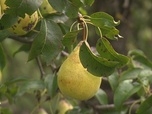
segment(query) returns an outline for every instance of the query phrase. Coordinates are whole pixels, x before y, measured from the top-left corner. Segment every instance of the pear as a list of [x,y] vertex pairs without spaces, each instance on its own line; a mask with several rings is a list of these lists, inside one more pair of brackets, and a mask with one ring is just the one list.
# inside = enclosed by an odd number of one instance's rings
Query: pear
[[48,1],[49,0],[43,0],[43,2],[40,7],[40,11],[42,15],[46,15],[51,13],[55,13],[57,11],[54,9],[53,8]]
[[100,77],[95,76],[87,71],[87,69],[83,67],[80,60],[79,55],[80,48],[83,42],[82,40],[75,48],[73,51],[63,63],[60,68],[58,72],[57,82],[60,90],[63,95],[68,96],[75,99],[80,100],[87,100],[93,97],[98,90],[100,86],[102,78]]
[[67,111],[73,109],[73,106],[65,100],[63,98],[61,101],[60,99],[57,110],[58,113],[56,114],[66,114]]

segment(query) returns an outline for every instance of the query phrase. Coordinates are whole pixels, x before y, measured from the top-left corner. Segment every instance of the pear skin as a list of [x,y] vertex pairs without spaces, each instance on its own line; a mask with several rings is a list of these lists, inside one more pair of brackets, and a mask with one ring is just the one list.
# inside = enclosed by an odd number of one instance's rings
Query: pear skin
[[83,42],[80,42],[75,48],[73,51],[63,63],[60,68],[58,73],[58,77],[57,80],[59,88],[62,94],[78,100],[87,100],[91,98],[95,95],[99,88],[101,83],[102,78],[100,77],[95,76],[88,72],[86,68],[84,68],[80,61],[79,54],[80,48]]

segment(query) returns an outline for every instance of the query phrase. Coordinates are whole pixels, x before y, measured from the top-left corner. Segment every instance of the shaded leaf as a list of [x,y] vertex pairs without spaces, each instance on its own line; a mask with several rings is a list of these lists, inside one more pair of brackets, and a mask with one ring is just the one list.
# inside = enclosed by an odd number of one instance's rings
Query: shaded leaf
[[143,66],[148,67],[151,69],[152,67],[152,62],[149,60],[148,59],[145,55],[141,50],[132,50],[130,51],[129,51],[128,55],[132,57],[133,59],[134,60],[138,62],[143,65]]
[[58,88],[57,83],[57,77],[54,73],[53,75],[50,75],[46,76],[45,80],[45,84],[48,92],[48,96],[49,94],[51,98],[52,97],[56,94],[57,86]]
[[108,75],[108,80],[113,91],[115,91],[117,87],[119,84],[119,76],[118,72],[114,72],[114,73],[109,76]]
[[123,72],[120,77],[119,81],[123,81],[129,79],[133,79],[138,78],[139,75],[142,70],[141,68],[133,68],[129,69]]
[[61,41],[63,37],[63,36],[62,32],[60,28],[57,24],[50,20],[46,20],[46,39],[45,37],[46,41],[42,51],[42,54],[47,64],[48,64],[54,60],[57,55],[61,52],[63,48],[62,41]]
[[45,20],[41,20],[41,24],[40,31],[36,36],[37,37],[35,37],[33,42],[29,53],[28,60],[29,61],[33,59],[42,53],[43,48],[46,42],[46,38],[47,30],[46,25],[47,27],[46,22]]
[[0,42],[0,70],[3,70],[6,64],[5,56],[4,53],[3,48]]
[[99,89],[95,96],[96,96],[96,97],[98,100],[100,104],[108,104],[108,98],[106,92],[101,89]]
[[1,42],[11,34],[7,29],[3,29],[5,30],[0,30],[0,42]]
[[31,81],[27,81],[22,84],[19,88],[19,90],[17,94],[17,96],[21,96],[25,93],[30,92],[36,90],[44,89],[45,87],[45,85],[43,81],[41,80],[29,80]]
[[147,98],[139,107],[137,111],[137,114],[146,114],[144,113],[152,107],[152,96],[151,96]]
[[78,34],[80,31],[81,30],[76,30],[78,31],[72,31],[65,34],[62,41],[63,45],[68,47],[69,46],[73,45],[76,39]]
[[86,5],[87,5],[91,6],[94,2],[94,0],[80,0]]
[[68,1],[64,0],[48,0],[52,7],[59,12],[63,12],[64,8],[65,10],[66,2]]
[[12,0],[6,0],[6,5],[10,7],[6,10],[5,14],[6,13],[7,13],[22,17],[26,16],[25,15],[25,13],[29,14],[30,15],[34,13],[39,7],[42,3],[44,1],[42,0],[15,0],[13,3]]
[[120,83],[119,84],[115,91],[114,96],[114,102],[115,106],[117,109],[121,109],[124,102],[125,101],[131,96],[137,92],[141,87],[142,86],[137,83],[133,84],[132,85],[132,81],[130,80],[126,80]]
[[28,44],[24,44],[20,47],[18,47],[20,48],[16,50],[13,54],[14,57],[17,53],[24,51],[25,52],[31,51],[30,50],[31,46]]

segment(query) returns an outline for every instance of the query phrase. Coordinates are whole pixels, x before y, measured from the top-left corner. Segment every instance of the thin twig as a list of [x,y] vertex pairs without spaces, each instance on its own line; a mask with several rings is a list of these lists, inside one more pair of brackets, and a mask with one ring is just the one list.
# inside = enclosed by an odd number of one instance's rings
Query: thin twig
[[42,65],[41,61],[39,57],[36,57],[36,59],[38,66],[40,70],[41,75],[41,79],[43,79],[43,77],[45,74],[45,72]]
[[8,38],[15,40],[20,42],[25,43],[31,44],[33,41],[34,40],[26,37],[14,36],[9,36]]
[[[94,106],[94,108],[100,110],[113,109],[115,108],[115,105],[113,104],[108,104],[106,105],[98,105]],[[139,104],[140,100],[140,99],[136,100],[133,100],[125,102],[123,105],[128,106],[134,103],[134,102],[138,102]]]

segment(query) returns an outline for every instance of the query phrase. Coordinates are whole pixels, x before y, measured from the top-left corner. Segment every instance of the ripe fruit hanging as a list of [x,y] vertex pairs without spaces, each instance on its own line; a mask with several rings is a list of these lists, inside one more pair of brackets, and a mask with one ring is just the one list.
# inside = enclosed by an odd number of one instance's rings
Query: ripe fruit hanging
[[64,114],[69,110],[73,109],[73,106],[65,100],[64,101],[63,99],[59,101],[59,104],[57,110],[58,113],[56,114]]
[[63,95],[67,96],[80,100],[85,100],[89,99],[95,95],[95,94],[98,90],[100,86],[102,78],[101,77],[97,77],[88,72],[82,65],[80,60],[79,55],[80,48],[82,44],[82,42],[80,42],[69,56],[64,62],[61,66],[58,73],[58,85],[60,90],[63,94]]

